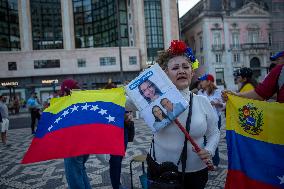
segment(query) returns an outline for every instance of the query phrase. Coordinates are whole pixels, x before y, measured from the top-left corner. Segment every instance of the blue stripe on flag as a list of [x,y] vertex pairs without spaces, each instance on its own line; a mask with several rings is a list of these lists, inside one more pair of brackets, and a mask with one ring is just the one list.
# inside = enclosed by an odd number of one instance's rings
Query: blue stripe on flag
[[241,171],[245,174],[252,179],[274,185],[280,187],[284,187],[284,184],[280,185],[280,178],[284,177],[284,146],[275,144],[268,143],[243,136],[238,134],[234,131],[228,129],[226,132],[228,151],[229,165],[228,170],[237,170]]
[[50,132],[52,132],[60,129],[69,127],[73,126],[77,126],[87,124],[108,124],[122,128],[124,127],[124,118],[125,108],[113,103],[109,102],[89,102],[85,103],[80,103],[74,104],[56,114],[53,114],[49,112],[43,112],[40,120],[38,125],[38,129],[35,136],[39,138],[43,137]]

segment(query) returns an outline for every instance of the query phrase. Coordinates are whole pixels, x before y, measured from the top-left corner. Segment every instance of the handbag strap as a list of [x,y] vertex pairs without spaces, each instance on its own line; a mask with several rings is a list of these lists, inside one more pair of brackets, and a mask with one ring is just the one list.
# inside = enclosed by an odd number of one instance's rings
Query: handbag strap
[[[182,187],[184,182],[185,176],[186,163],[187,157],[187,138],[185,137],[184,141],[184,145],[182,150],[180,159],[182,164]],[[186,124],[186,131],[189,133],[191,123],[192,111],[193,97],[193,93],[191,93],[190,96],[190,105],[187,119]]]

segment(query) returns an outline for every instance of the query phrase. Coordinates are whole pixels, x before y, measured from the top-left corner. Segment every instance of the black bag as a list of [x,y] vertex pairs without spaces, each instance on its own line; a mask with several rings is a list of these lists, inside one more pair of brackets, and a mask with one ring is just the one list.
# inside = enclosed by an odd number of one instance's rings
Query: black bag
[[151,156],[152,155],[148,154],[146,159],[148,167],[147,169],[148,183],[148,188],[151,189],[180,189],[181,187],[181,183],[179,179],[178,167],[172,162],[164,162],[161,164],[157,163]]

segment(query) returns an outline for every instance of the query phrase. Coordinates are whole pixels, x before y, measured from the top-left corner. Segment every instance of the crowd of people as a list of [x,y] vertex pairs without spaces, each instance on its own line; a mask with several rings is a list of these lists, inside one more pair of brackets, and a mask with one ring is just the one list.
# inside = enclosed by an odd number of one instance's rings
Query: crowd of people
[[[214,75],[207,73],[198,78],[197,82],[193,83],[192,79],[195,71],[192,65],[192,61],[186,52],[188,51],[188,47],[180,48],[186,44],[182,41],[173,41],[169,48],[159,53],[157,62],[169,78],[185,99],[189,102],[190,106],[185,109],[181,104],[173,103],[170,99],[166,98],[160,99],[160,104],[152,107],[152,112],[150,112],[155,118],[154,128],[159,132],[154,132],[152,141],[147,158],[149,187],[162,186],[172,186],[172,188],[188,188],[201,189],[205,188],[208,178],[208,165],[214,165],[214,170],[218,167],[220,160],[218,149],[218,145],[220,137],[221,118],[221,114],[225,109],[229,94],[251,99],[262,100],[268,100],[276,94],[276,102],[284,103],[284,51],[277,54],[271,57],[272,64],[270,71],[263,81],[257,84],[253,76],[253,72],[250,68],[244,67],[239,69],[234,72],[235,81],[238,86],[238,91],[221,90],[216,86]],[[81,156],[65,158],[64,163],[66,179],[70,189],[91,188],[85,165],[89,157],[89,153]],[[110,155],[109,166],[111,184],[114,189],[119,189],[123,188],[120,179],[123,156]],[[7,132],[9,125],[9,109],[6,103],[7,98],[1,94],[0,99],[0,113],[1,136],[2,142],[5,146],[7,142]],[[150,103],[159,98],[162,94],[158,87],[150,80],[146,80],[138,86],[140,94]],[[40,112],[41,106],[36,93],[32,93],[31,97],[27,101],[27,106],[29,110],[31,118],[31,133],[34,134],[36,130],[36,123],[40,118]],[[73,89],[80,89],[78,82],[72,79],[65,79],[61,85],[61,96],[70,95]],[[200,148],[198,151],[193,149],[193,145],[187,142],[184,135],[175,124],[174,120],[176,117]],[[131,124],[133,129],[133,123],[130,112],[137,110],[131,99],[127,97],[125,117],[125,125]],[[124,135],[125,151],[129,140],[128,133],[129,129],[124,129]],[[15,113],[19,112],[20,101],[15,98],[14,103],[17,108],[15,108]],[[110,83],[104,89],[116,88],[116,84]],[[164,177],[175,182],[169,183],[165,182]],[[175,111],[182,112],[178,117]],[[166,165],[166,171],[162,171]],[[166,110],[165,113],[161,107]]]

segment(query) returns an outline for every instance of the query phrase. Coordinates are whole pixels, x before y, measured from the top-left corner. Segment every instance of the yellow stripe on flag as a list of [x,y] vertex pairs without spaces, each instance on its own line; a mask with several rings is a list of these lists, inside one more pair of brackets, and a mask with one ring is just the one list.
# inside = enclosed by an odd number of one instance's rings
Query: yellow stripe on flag
[[244,136],[261,141],[275,144],[279,144],[284,145],[284,136],[283,138],[284,130],[284,121],[283,117],[284,113],[284,104],[275,102],[270,102],[260,101],[238,97],[232,95],[228,95],[229,99],[226,106],[226,130],[233,130],[237,133]]
[[71,95],[58,98],[53,98],[50,103],[50,107],[46,108],[44,112],[49,112],[55,114],[68,107],[74,104],[81,103],[94,102],[98,101],[107,102],[111,102],[120,106],[125,107],[126,98],[125,93],[125,91],[123,87],[119,88],[108,89],[98,90],[92,90],[72,91]]

